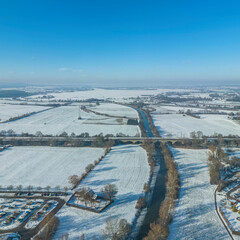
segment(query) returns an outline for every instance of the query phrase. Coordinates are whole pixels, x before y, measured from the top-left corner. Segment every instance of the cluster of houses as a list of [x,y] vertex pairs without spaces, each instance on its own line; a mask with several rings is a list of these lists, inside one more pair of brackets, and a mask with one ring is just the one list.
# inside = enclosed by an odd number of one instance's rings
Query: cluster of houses
[[226,224],[233,234],[235,234],[239,235],[240,233],[240,167],[231,165],[227,164],[226,163],[221,173],[224,184],[222,188],[220,188],[218,193],[216,197],[217,197],[218,207],[220,213]]

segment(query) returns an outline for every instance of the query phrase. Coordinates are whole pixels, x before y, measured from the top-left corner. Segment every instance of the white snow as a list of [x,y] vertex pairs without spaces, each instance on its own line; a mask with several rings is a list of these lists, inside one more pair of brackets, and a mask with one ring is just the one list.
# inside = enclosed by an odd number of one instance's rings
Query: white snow
[[230,148],[231,152],[227,151],[227,155],[228,154],[230,159],[234,157],[239,158],[240,158],[240,148]]
[[105,227],[105,222],[107,218],[111,216],[114,217],[125,218],[130,223],[133,221],[136,213],[135,205],[138,198],[143,191],[144,183],[148,182],[149,174],[149,166],[147,162],[147,155],[144,149],[137,145],[123,145],[114,147],[111,151],[94,169],[84,180],[79,187],[89,187],[97,193],[108,183],[115,184],[118,188],[118,192],[113,204],[112,204],[100,214],[91,212],[84,210],[64,206],[57,215],[60,221],[59,227],[55,236],[56,238],[68,232],[72,240],[84,233],[86,239],[92,239],[96,236],[96,239],[101,239],[102,231]]
[[[123,89],[119,90],[113,89],[103,89],[95,88],[95,89],[87,91],[64,92],[57,93],[53,93],[45,94],[46,96],[49,95],[53,96],[58,100],[65,100],[69,99],[76,100],[84,100],[92,98],[101,99],[108,99],[106,98],[115,99],[120,99],[127,98],[150,95],[156,95],[161,93],[172,92],[191,92],[196,90],[190,89],[142,89],[140,90],[136,89],[132,90],[128,89]],[[42,95],[35,95],[27,98],[31,99],[38,98],[44,96]]]
[[132,108],[118,104],[106,103],[100,103],[100,105],[92,108],[90,109],[100,113],[107,114],[112,116],[123,117],[139,119],[138,114],[136,110]]
[[[221,207],[221,209],[223,212],[229,223],[231,228],[235,231],[240,231],[240,221],[236,219],[240,217],[240,216],[238,212],[234,212],[230,209],[227,209],[223,207]],[[239,235],[238,238],[236,235],[236,239],[240,239]]]
[[220,115],[204,114],[200,115],[201,119],[194,118],[186,115],[178,114],[167,114],[165,115],[152,115],[153,120],[155,125],[159,131],[161,136],[166,137],[170,134],[174,137],[190,137],[190,133],[194,131],[202,131],[204,135],[212,135],[216,133],[226,136],[230,134],[236,135],[240,135],[240,124],[237,123],[227,118],[227,115]]
[[48,107],[40,106],[26,105],[22,105],[4,104],[0,103],[0,122],[2,122],[8,120],[13,117],[21,116],[24,114],[35,112],[38,112],[50,108]]
[[216,114],[216,111],[225,113],[229,114],[231,112],[235,113],[238,111],[222,110],[215,110],[208,108],[191,107],[186,105],[187,106],[166,105],[168,106],[162,105],[160,106],[152,105],[151,106],[157,110],[153,113],[156,114],[161,113],[159,114],[168,113],[178,113],[179,111],[180,110],[186,112],[188,110],[189,110],[193,113],[203,113],[207,111],[208,112],[215,112]]
[[21,184],[22,186],[26,187],[29,185],[36,187],[40,186],[43,187],[50,186],[54,188],[59,184],[62,188],[65,186],[70,187],[68,180],[68,176],[75,174],[79,176],[85,171],[85,167],[89,164],[92,163],[104,154],[104,149],[100,148],[87,148],[41,147],[12,147],[0,153],[0,164],[1,168],[0,179],[1,186],[5,187],[9,185],[17,186]]
[[180,175],[181,183],[180,198],[173,215],[173,221],[170,226],[170,231],[169,240],[191,239],[193,240],[200,239],[211,239],[226,240],[230,238],[223,225],[220,221],[215,211],[214,200],[214,191],[216,187],[211,185],[210,184],[209,174],[207,162],[207,150],[172,149],[172,151],[175,160],[178,165],[178,170]]
[[[6,130],[13,129],[16,133],[20,134],[23,132],[34,134],[38,131],[40,131],[44,134],[50,134],[54,135],[63,133],[64,131],[70,134],[74,132],[76,135],[83,133],[88,132],[90,136],[99,135],[97,134],[103,133],[103,135],[110,134],[117,135],[115,134],[122,133],[131,136],[140,135],[140,130],[138,126],[128,125],[125,123],[118,122],[118,118],[107,118],[103,116],[99,116],[93,113],[87,113],[83,111],[79,111],[82,119],[78,121],[78,116],[79,106],[64,106],[56,108],[40,113],[12,122],[0,124],[0,130]],[[128,109],[126,106],[124,110]]]

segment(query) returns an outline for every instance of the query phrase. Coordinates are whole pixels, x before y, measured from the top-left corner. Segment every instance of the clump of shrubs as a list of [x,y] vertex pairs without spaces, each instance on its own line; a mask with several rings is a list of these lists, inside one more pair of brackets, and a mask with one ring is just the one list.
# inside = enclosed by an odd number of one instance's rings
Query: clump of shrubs
[[151,187],[150,186],[148,183],[145,183],[144,186],[144,190],[147,194],[148,193],[151,191]]
[[135,207],[136,209],[141,210],[146,207],[147,204],[146,197],[141,195],[138,199]]

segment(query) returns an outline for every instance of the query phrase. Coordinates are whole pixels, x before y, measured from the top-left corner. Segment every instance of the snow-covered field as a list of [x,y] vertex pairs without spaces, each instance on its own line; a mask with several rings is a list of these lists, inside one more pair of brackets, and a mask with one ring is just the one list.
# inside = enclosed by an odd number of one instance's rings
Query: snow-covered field
[[170,226],[170,231],[169,240],[175,240],[190,239],[194,240],[199,239],[212,239],[225,240],[230,239],[223,225],[216,214],[214,204],[214,191],[216,186],[210,185],[209,175],[207,161],[207,150],[172,149],[172,152],[177,163],[181,181],[180,199],[173,215],[173,221]]
[[118,192],[114,203],[101,213],[94,213],[84,210],[64,206],[57,215],[60,221],[59,227],[55,236],[56,238],[68,232],[70,235],[70,239],[74,239],[81,236],[81,234],[85,233],[85,239],[102,239],[101,235],[104,228],[106,219],[111,216],[114,217],[125,218],[130,223],[133,221],[136,213],[135,205],[138,198],[143,191],[144,183],[148,182],[149,174],[149,166],[147,162],[147,155],[144,149],[137,145],[123,145],[114,147],[111,151],[94,169],[81,184],[80,187],[89,187],[96,192],[100,191],[102,187],[109,183],[114,184],[118,187]]
[[16,186],[21,185],[25,187],[29,185],[36,187],[40,186],[43,187],[50,186],[54,188],[59,184],[62,188],[66,186],[70,187],[68,180],[68,176],[75,174],[80,175],[85,172],[85,168],[88,164],[92,163],[105,153],[103,148],[85,148],[41,147],[12,147],[0,153],[0,167],[1,165],[0,182],[2,187],[6,187],[10,185]]
[[232,120],[228,119],[227,115],[211,115],[204,114],[200,115],[201,119],[194,118],[186,115],[184,116],[181,114],[177,114],[155,115],[153,113],[152,117],[155,125],[159,131],[161,136],[166,137],[170,134],[174,137],[190,137],[190,133],[194,131],[202,131],[204,135],[212,135],[216,133],[221,134],[228,136],[230,134],[236,135],[240,135],[240,125]]
[[122,133],[131,136],[140,135],[140,131],[139,126],[127,125],[118,121],[118,118],[108,118],[103,116],[99,116],[95,114],[82,111],[80,113],[82,119],[78,121],[78,116],[79,106],[65,106],[56,108],[25,118],[13,122],[2,124],[0,124],[0,130],[6,130],[13,129],[16,133],[20,134],[23,132],[34,134],[38,131],[40,131],[44,134],[50,134],[54,135],[63,133],[64,131],[69,134],[73,133],[78,134],[88,132],[90,136],[99,135],[97,134],[103,133],[103,135],[110,134],[117,135],[115,134]]
[[90,109],[100,113],[107,114],[112,116],[123,117],[139,119],[137,111],[132,108],[125,106],[117,104],[107,103],[101,103],[100,105],[92,108]]
[[[65,92],[44,94],[54,96],[56,100],[60,100],[59,99],[63,100],[72,99],[72,100],[76,99],[80,100],[84,100],[92,98],[103,99],[120,99],[127,98],[150,95],[156,95],[161,93],[172,92],[190,92],[195,91],[197,90],[185,89],[143,89],[139,90],[135,89],[136,90],[124,89],[120,90],[110,89],[102,89],[96,88],[93,90],[85,91]],[[36,99],[43,96],[41,95],[35,95],[27,98]]]
[[18,105],[6,104],[0,103],[0,122],[2,122],[8,120],[13,117],[21,116],[21,115],[34,112],[38,112],[50,108],[48,107],[41,106],[25,105]]
[[[194,113],[203,113],[207,111],[209,112],[213,112],[215,111],[209,108],[200,108],[194,107],[182,106],[168,105],[169,106],[160,105],[162,106],[150,105],[156,109],[157,110],[153,113],[156,114],[173,113],[177,113],[180,111],[178,110],[186,112],[188,110],[189,110]],[[231,112],[235,113],[238,111],[222,110],[218,110],[216,111],[221,112],[229,114]]]

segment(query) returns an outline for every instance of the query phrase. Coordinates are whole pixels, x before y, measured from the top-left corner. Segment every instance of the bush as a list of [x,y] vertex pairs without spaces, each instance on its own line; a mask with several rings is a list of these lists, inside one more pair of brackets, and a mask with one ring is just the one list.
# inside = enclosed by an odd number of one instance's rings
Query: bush
[[137,204],[136,202],[136,207],[135,208],[140,210],[146,207],[147,203],[146,202],[146,198],[144,196],[140,196],[138,199]]
[[103,232],[105,239],[120,240],[127,239],[128,236],[131,230],[131,227],[129,223],[124,219],[114,218],[111,217],[106,220],[106,224],[105,228]]
[[237,212],[237,209],[235,203],[232,208],[232,212]]
[[118,190],[117,191],[117,186],[114,184],[109,184],[105,186],[102,190],[103,196],[104,196],[106,200],[112,201],[115,196],[116,195]]
[[71,183],[74,188],[79,182],[79,179],[77,175],[73,175],[68,178],[70,185]]
[[53,236],[56,231],[59,224],[59,221],[57,217],[55,216],[53,216],[47,223],[47,224],[43,229],[38,236],[37,240],[38,239],[45,240],[51,240]]
[[144,186],[144,190],[147,194],[148,193],[151,191],[151,187],[150,186],[148,183],[145,183]]
[[94,167],[94,165],[93,164],[89,164],[85,169],[85,170],[88,174]]

